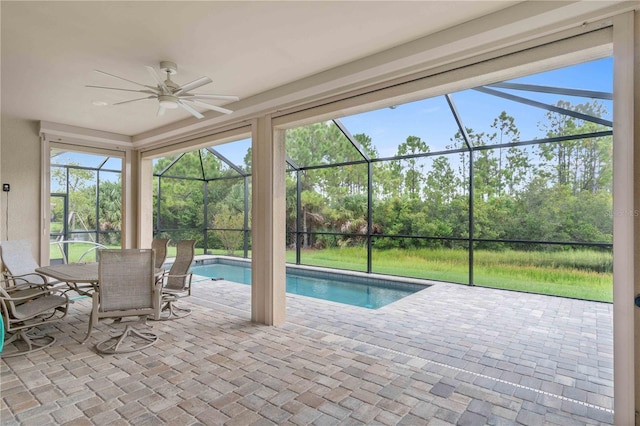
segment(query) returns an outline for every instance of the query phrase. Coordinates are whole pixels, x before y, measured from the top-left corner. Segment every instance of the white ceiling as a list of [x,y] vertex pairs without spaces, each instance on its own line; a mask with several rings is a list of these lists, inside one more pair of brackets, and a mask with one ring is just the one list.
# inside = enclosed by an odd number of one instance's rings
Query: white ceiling
[[244,99],[288,83],[384,50],[509,6],[515,2],[502,1],[457,3],[449,1],[407,2],[287,2],[13,2],[1,2],[1,98],[2,112],[10,116],[54,122],[129,135],[135,135],[191,116],[184,110],[170,110],[162,117],[156,117],[156,100],[147,100],[119,106],[93,106],[92,101],[104,101],[110,104],[143,96],[132,93],[86,88],[87,84],[136,89],[125,82],[92,72],[97,69],[145,84],[153,84],[144,65],[157,67],[160,60],[176,61],[179,68],[174,80],[179,83],[186,83],[202,76],[209,76],[214,82],[194,92],[238,95]]
[[[170,110],[162,117],[156,117],[156,100],[147,100],[116,106],[110,104],[141,96],[124,92],[87,88],[86,84],[130,88],[127,83],[93,72],[96,68],[143,84],[153,84],[144,65],[157,67],[160,60],[176,61],[179,69],[174,79],[180,85],[206,75],[214,81],[194,92],[238,95],[241,99],[239,103],[216,103],[232,109],[246,108],[249,102],[256,104],[274,91],[352,63],[363,63],[367,58],[397,46],[410,46],[411,42],[461,24],[454,32],[465,33],[467,22],[503,10],[503,28],[523,25],[528,15],[523,8],[516,23],[505,17],[519,1],[279,1],[111,2],[1,1],[1,108],[4,116],[57,123],[133,136],[197,122],[184,110]],[[580,7],[570,6],[577,16],[582,9],[602,8],[615,2],[582,2]],[[539,2],[563,17],[569,12],[550,2]],[[537,26],[543,25],[550,15],[539,12]],[[205,112],[205,120],[219,116],[217,112]],[[109,106],[94,106],[93,101],[105,101]],[[541,7],[528,2],[523,6]],[[474,34],[466,34],[468,41]]]

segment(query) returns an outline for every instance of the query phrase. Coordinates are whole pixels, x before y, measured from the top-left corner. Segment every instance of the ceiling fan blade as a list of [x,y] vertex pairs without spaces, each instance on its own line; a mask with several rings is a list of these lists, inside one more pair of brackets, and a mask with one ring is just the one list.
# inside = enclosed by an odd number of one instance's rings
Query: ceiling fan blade
[[174,94],[186,93],[187,92],[195,89],[210,83],[213,81],[208,77],[202,77],[198,79],[186,84],[181,86]]
[[152,94],[156,94],[156,92],[149,90],[138,90],[130,89],[118,88],[102,86],[89,85],[85,85],[85,87],[98,88],[103,89],[118,90],[123,91],[134,92]]
[[166,109],[163,105],[159,105],[158,108],[157,112],[157,116],[163,116],[166,110]]
[[165,92],[166,93],[171,93],[171,92],[164,82],[158,75],[153,67],[150,66],[146,66],[146,70],[147,69],[149,73],[158,84]]
[[196,110],[191,107],[188,105],[180,101],[178,101],[178,105],[190,113],[194,116],[199,119],[203,118],[204,116]]
[[227,100],[238,101],[240,98],[237,96],[226,95],[204,94],[183,94],[179,96],[188,99],[208,99]]
[[147,97],[141,98],[125,101],[124,101],[112,104],[113,105],[119,105],[124,104],[141,100],[152,99],[156,98],[156,96],[151,96]]
[[233,111],[228,109],[213,105],[198,101],[199,100],[186,99],[182,99],[180,100],[190,102],[194,104],[211,110],[223,113],[228,114],[232,113]]
[[98,70],[94,70],[95,72],[109,76],[115,78],[140,86],[151,89],[155,89],[154,87],[146,85],[130,80],[102,71]]

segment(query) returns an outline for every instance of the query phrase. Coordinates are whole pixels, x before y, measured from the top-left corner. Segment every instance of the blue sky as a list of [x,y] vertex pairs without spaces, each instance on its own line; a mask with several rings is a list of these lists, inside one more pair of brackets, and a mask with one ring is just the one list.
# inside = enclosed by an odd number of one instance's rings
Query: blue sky
[[[406,140],[409,135],[418,136],[430,146],[432,151],[443,150],[458,129],[444,96],[409,103],[397,106],[340,118],[352,134],[365,133],[371,137],[381,157],[394,156],[398,145]],[[541,109],[471,90],[451,94],[459,114],[465,126],[477,132],[495,132],[490,126],[495,118],[503,111],[514,117],[516,125],[521,133],[520,141],[544,137],[544,133],[538,129],[538,123],[544,120],[546,111]],[[612,92],[612,58],[608,58],[512,80],[512,82],[597,91]],[[569,101],[573,104],[583,103],[591,99],[561,95],[555,95],[500,89],[507,92],[548,104],[554,104],[560,99]],[[604,118],[611,119],[611,101],[603,101],[610,115]]]

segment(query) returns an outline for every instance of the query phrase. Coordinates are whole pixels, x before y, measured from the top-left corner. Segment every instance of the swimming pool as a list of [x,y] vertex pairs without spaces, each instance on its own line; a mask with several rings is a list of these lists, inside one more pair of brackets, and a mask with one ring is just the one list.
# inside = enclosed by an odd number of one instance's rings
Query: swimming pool
[[[317,298],[372,309],[376,309],[391,303],[425,288],[425,285],[382,279],[374,277],[357,276],[345,273],[320,271],[291,267],[287,267],[286,280],[286,292],[299,295]],[[250,285],[251,281],[251,266],[249,262],[218,258],[197,262],[192,268],[193,274],[213,279],[220,279]]]

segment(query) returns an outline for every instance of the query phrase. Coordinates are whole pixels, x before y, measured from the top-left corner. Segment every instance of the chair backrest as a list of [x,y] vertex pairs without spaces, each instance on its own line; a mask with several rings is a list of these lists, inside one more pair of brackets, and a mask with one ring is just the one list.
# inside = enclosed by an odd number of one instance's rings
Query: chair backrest
[[171,267],[164,287],[169,289],[180,290],[184,289],[187,282],[187,275],[195,257],[195,248],[196,240],[182,240],[177,242],[176,249],[176,257],[172,266]]
[[155,292],[155,272],[154,252],[150,249],[122,249],[118,250],[100,250],[99,267],[99,298],[98,317],[116,317],[146,315],[154,314],[159,304]]
[[165,239],[155,238],[152,242],[152,249],[155,250],[155,268],[162,268],[167,256],[168,246],[170,239]]
[[[14,240],[12,241],[2,241],[0,244],[0,257],[3,263],[3,267],[11,276],[26,275],[21,278],[28,282],[39,283],[43,283],[43,276],[35,274],[28,275],[34,273],[36,268],[40,266],[33,257],[31,249],[31,244],[29,240]],[[15,283],[20,285],[20,282]]]

